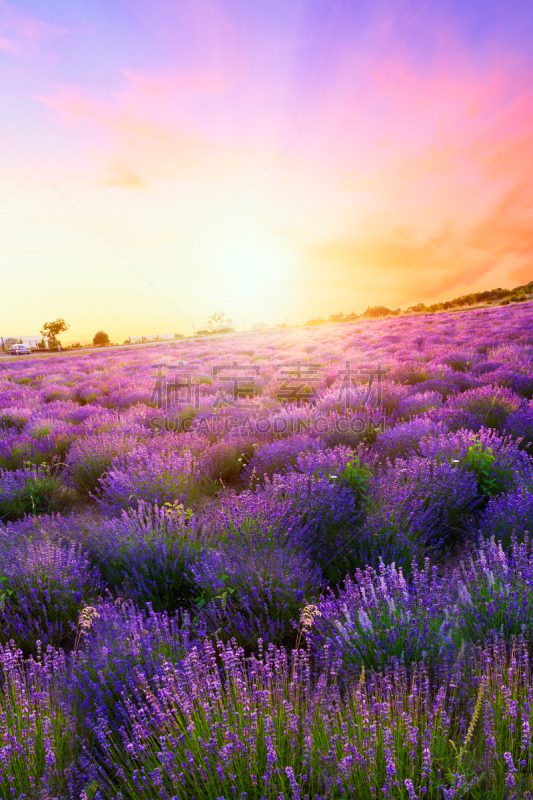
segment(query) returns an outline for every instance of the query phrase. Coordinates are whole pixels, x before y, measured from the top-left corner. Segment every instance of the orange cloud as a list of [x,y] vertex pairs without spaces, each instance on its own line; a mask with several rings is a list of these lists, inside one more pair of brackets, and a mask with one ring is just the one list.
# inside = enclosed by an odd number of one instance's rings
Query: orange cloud
[[147,187],[147,184],[140,175],[133,171],[125,164],[118,162],[111,167],[109,176],[102,182],[106,185],[129,189],[141,190]]

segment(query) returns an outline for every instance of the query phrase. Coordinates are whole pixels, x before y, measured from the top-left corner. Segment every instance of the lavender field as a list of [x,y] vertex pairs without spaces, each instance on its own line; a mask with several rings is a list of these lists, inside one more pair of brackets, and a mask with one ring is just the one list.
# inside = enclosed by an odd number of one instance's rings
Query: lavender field
[[127,348],[44,360],[34,356],[0,365],[0,797],[152,800],[249,800],[533,798],[533,358],[533,303],[457,313],[426,314],[184,341],[161,347]]

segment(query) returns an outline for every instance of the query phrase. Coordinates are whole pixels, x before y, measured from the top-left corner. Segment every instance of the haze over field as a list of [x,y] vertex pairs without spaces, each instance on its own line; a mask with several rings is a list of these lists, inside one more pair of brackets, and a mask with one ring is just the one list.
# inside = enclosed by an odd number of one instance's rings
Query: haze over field
[[69,338],[87,340],[102,327],[115,342],[129,335],[175,331],[187,334],[218,307],[238,323],[305,319],[382,303],[393,308],[421,301],[430,302],[481,289],[526,283],[532,276],[532,51],[533,16],[531,4],[411,0],[274,2],[207,0],[136,2],[2,2],[0,6],[0,47],[4,119],[0,138],[2,278],[0,313],[5,334],[37,330],[44,320],[64,315],[71,323]]

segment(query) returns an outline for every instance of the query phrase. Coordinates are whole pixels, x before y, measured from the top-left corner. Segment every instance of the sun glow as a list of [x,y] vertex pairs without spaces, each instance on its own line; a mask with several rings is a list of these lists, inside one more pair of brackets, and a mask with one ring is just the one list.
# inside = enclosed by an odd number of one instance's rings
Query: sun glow
[[273,239],[252,235],[241,235],[227,239],[212,251],[210,259],[210,271],[213,280],[212,287],[223,302],[249,302],[273,300],[281,291],[282,287],[285,293],[296,266],[296,256]]

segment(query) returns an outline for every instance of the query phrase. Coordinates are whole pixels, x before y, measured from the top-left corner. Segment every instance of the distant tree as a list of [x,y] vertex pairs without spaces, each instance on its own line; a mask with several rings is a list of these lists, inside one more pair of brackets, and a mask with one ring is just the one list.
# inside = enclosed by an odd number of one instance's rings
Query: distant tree
[[101,330],[94,335],[93,340],[93,346],[103,346],[109,344],[110,340],[108,335],[105,331]]
[[208,326],[211,332],[228,332],[234,330],[232,319],[228,318],[223,312],[216,312],[209,317],[208,318]]
[[226,316],[224,312],[216,312],[209,317],[208,318],[208,322],[210,325],[214,325],[220,323],[224,321]]
[[60,341],[57,339],[57,335],[67,330],[71,327],[67,324],[63,318],[59,318],[52,322],[45,323],[41,332],[42,337],[47,340],[49,348],[60,345]]
[[368,317],[373,318],[382,317],[394,314],[395,312],[388,308],[383,306],[377,306],[373,307],[367,307],[367,310],[363,314],[364,317]]

